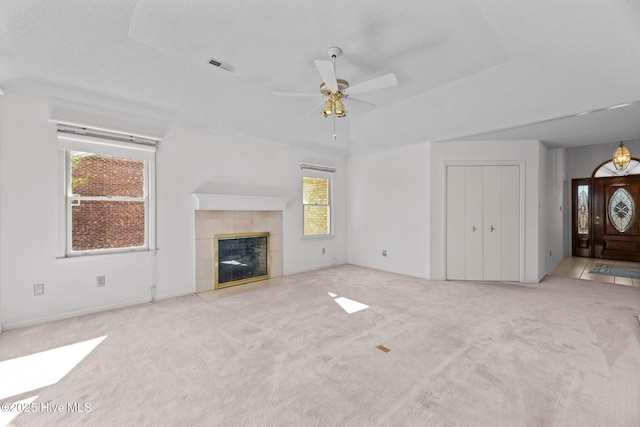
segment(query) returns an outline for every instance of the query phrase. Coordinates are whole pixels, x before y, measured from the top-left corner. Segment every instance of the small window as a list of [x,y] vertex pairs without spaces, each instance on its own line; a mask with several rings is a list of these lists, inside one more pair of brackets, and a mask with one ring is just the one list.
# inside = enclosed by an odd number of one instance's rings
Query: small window
[[303,235],[306,237],[319,237],[332,235],[332,185],[335,169],[330,167],[310,165],[302,165],[303,217]]
[[142,137],[65,125],[58,123],[58,146],[60,150],[60,183],[63,190],[59,206],[59,257],[79,255],[155,249],[154,226],[155,222],[154,177],[155,140],[144,141]]
[[635,158],[631,158],[629,165],[626,170],[620,171],[616,169],[614,165],[612,160],[608,160],[602,163],[592,172],[592,176],[597,178],[601,177],[618,176],[635,175],[640,174],[640,159]]
[[577,230],[578,234],[585,235],[589,235],[589,226],[590,222],[589,217],[589,185],[578,185],[577,190],[577,216],[576,220],[577,226]]

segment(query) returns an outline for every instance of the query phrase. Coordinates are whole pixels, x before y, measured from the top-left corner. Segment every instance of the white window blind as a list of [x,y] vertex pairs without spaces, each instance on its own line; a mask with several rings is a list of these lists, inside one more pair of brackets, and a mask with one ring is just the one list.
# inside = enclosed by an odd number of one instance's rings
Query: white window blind
[[155,160],[156,145],[162,140],[156,137],[128,133],[115,130],[111,130],[86,126],[77,124],[55,120],[50,120],[57,124],[57,130],[58,148],[79,151],[90,151],[99,154],[130,158],[140,160]]
[[318,178],[333,179],[335,175],[336,168],[328,166],[317,165],[304,163],[300,163],[301,170],[301,174],[305,177]]

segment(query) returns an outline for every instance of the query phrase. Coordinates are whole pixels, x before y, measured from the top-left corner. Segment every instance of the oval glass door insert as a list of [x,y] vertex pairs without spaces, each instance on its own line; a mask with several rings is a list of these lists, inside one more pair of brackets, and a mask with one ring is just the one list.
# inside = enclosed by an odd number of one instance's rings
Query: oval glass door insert
[[635,213],[634,204],[630,194],[625,188],[618,188],[613,194],[608,205],[608,213],[610,221],[615,228],[621,233],[623,233],[628,230],[631,225],[632,225]]

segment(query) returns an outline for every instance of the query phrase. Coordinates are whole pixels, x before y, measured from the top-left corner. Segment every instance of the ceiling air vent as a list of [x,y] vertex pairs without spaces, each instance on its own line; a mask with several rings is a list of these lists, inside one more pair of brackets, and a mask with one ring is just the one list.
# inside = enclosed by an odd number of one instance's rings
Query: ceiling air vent
[[213,58],[209,59],[209,64],[219,68],[230,72],[234,70],[235,67],[231,65],[218,60]]

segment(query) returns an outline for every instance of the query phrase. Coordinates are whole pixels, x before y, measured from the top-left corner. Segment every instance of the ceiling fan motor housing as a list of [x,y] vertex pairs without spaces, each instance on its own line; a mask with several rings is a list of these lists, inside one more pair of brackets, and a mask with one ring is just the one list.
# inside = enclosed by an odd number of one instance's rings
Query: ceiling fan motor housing
[[[338,85],[338,89],[337,93],[341,96],[346,95],[347,94],[343,94],[344,89],[345,91],[349,86],[349,82],[345,80],[341,79],[336,79]],[[331,94],[330,90],[327,86],[325,82],[320,83],[320,90],[322,95],[327,96]]]

